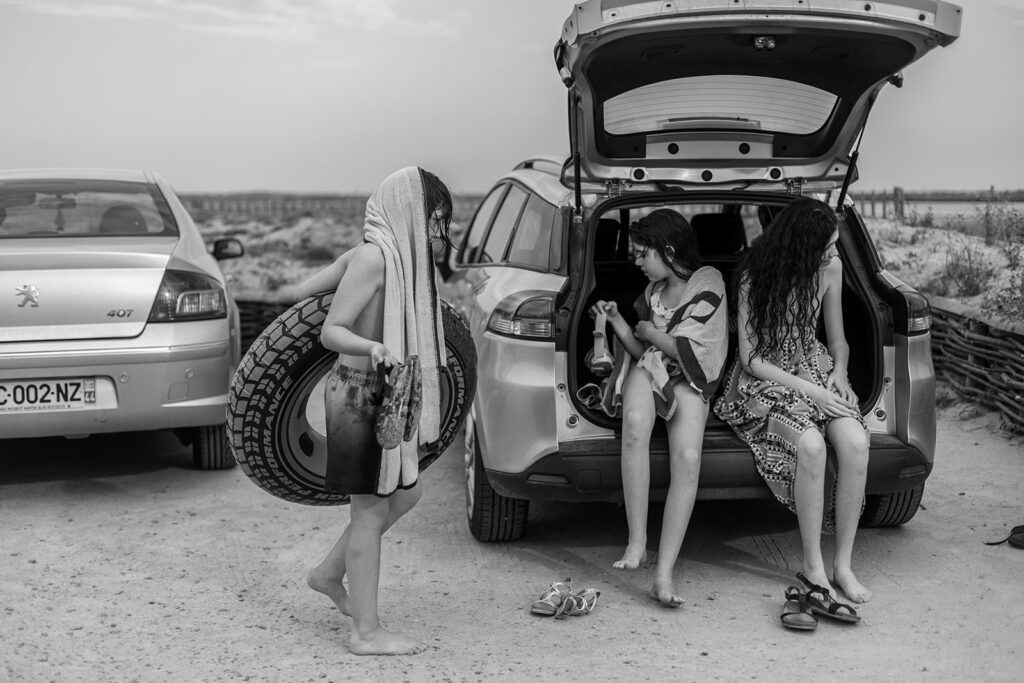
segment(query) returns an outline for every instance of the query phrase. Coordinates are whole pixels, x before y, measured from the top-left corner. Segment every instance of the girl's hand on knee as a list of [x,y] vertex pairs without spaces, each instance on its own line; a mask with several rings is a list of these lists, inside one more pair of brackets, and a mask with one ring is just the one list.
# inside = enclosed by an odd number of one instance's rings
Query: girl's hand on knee
[[851,407],[849,403],[829,389],[822,387],[817,387],[810,397],[818,407],[830,417],[856,417],[858,413],[856,407]]
[[850,386],[848,378],[845,374],[840,375],[833,371],[829,376],[825,386],[836,393],[852,408],[857,408],[858,402],[858,398]]

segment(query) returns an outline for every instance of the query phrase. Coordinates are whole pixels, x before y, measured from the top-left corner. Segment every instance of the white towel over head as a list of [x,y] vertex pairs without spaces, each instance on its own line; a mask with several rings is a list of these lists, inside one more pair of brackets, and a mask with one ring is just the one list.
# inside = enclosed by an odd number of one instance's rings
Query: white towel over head
[[364,241],[379,245],[385,260],[385,273],[383,343],[401,362],[411,355],[419,356],[422,373],[422,407],[416,436],[394,449],[385,450],[378,478],[378,495],[388,495],[398,488],[409,488],[418,478],[419,446],[436,442],[440,434],[440,369],[446,362],[442,321],[430,245],[429,225],[426,218],[422,177],[417,167],[405,167],[388,176],[371,196],[366,205]]

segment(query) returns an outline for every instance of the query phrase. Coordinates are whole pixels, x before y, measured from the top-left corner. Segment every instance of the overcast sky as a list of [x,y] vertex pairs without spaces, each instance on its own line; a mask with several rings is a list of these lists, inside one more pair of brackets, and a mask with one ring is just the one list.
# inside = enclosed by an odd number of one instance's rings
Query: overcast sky
[[[398,166],[418,165],[437,172],[456,192],[481,192],[521,158],[538,153],[567,154],[565,90],[556,75],[551,53],[572,2],[555,0],[0,0],[0,168],[67,166],[147,168],[159,172],[181,191],[367,192]],[[965,8],[962,37],[949,48],[937,49],[907,70],[904,89],[886,89],[875,107],[861,151],[861,188],[956,189],[1024,189],[1024,0],[971,0]]]

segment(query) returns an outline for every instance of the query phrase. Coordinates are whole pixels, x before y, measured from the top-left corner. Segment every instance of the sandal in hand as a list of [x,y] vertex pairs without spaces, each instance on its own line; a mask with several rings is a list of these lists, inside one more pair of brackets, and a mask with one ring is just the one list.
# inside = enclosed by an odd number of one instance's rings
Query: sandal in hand
[[606,327],[607,315],[602,309],[595,317],[594,344],[593,350],[587,357],[587,365],[592,373],[602,377],[610,375],[614,366],[613,358],[609,355],[606,340]]

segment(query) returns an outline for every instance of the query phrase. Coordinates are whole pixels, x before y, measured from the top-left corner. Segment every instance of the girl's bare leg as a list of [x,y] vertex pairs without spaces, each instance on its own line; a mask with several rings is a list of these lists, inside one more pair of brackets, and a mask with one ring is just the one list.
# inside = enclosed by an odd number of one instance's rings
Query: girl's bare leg
[[824,478],[826,467],[826,444],[820,433],[813,429],[806,429],[802,435],[798,445],[797,464],[794,491],[795,502],[803,553],[803,573],[808,580],[834,593],[828,580],[821,551],[821,533],[824,503]]
[[869,443],[867,433],[859,422],[852,418],[840,418],[832,421],[827,428],[828,437],[836,452],[838,469],[836,508],[836,534],[833,567],[835,583],[853,603],[864,603],[871,599],[871,592],[858,581],[852,572],[852,552],[865,490]]
[[650,385],[650,373],[634,366],[630,370],[623,389],[622,449],[621,462],[624,498],[629,535],[627,546],[621,559],[613,563],[613,567],[619,569],[635,569],[647,559],[646,534],[650,477],[650,440],[655,418],[655,407]]
[[387,631],[379,622],[378,597],[380,566],[381,537],[386,529],[392,506],[391,498],[381,498],[371,495],[352,495],[351,500],[351,521],[348,531],[349,537],[346,545],[345,562],[348,572],[350,591],[349,602],[353,623],[349,644],[351,653],[359,655],[381,655],[414,654],[426,650],[426,645],[411,638]]
[[670,484],[665,503],[662,529],[654,581],[650,594],[666,605],[677,607],[684,601],[676,595],[673,578],[675,565],[682,545],[694,505],[698,483],[703,435],[708,413],[708,405],[689,387],[679,384],[674,388],[677,405],[676,411],[668,425],[668,432],[670,451]]
[[[307,574],[307,584],[313,589],[328,596],[335,604],[341,613],[346,616],[351,616],[348,593],[343,582],[346,573],[345,552],[348,540],[350,524],[345,530],[324,559]],[[388,499],[390,503],[385,532],[418,502],[422,494],[422,487],[418,484],[409,490],[399,490]]]

